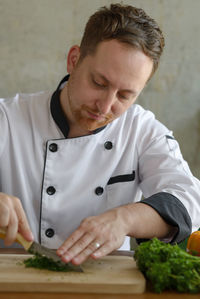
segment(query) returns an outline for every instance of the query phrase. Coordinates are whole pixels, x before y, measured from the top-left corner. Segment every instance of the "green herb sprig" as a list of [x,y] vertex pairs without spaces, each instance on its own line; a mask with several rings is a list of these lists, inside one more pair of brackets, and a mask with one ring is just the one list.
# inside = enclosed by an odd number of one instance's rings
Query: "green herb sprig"
[[52,271],[66,272],[73,271],[69,265],[67,264],[63,265],[60,261],[56,262],[51,259],[46,257],[39,254],[35,254],[34,256],[23,261],[26,267],[31,267],[41,269],[46,269]]
[[141,243],[136,249],[134,255],[138,268],[142,271],[146,278],[151,282],[153,289],[156,293],[160,293],[164,290],[168,289],[175,290],[179,292],[197,293],[200,292],[200,258],[189,254],[183,250],[177,245],[167,244],[158,240],[156,237],[151,240],[146,242]]

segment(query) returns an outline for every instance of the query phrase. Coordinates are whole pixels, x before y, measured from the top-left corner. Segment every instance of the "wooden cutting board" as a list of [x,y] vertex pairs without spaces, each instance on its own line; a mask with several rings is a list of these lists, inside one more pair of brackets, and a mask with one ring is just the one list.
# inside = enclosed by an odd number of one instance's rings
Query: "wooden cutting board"
[[118,256],[108,256],[96,261],[90,260],[82,264],[83,273],[73,272],[56,272],[31,268],[26,268],[23,263],[23,260],[31,256],[30,255],[14,254],[0,254],[0,292],[54,292],[101,293],[125,294],[142,293],[144,292],[146,283],[142,273],[137,268],[135,262],[132,257]]

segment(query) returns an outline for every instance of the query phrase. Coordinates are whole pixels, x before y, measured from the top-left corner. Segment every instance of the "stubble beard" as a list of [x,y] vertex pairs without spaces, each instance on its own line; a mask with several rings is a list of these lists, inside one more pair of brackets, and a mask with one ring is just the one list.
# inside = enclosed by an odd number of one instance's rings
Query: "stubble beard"
[[96,110],[91,110],[88,106],[83,104],[80,109],[75,109],[72,111],[75,118],[78,124],[83,128],[89,131],[93,131],[104,126],[105,126],[113,120],[113,116],[111,113],[104,116],[102,120],[100,121],[83,115],[87,115],[88,112],[93,114],[96,115],[102,115]]
[[[71,113],[75,121],[75,125],[76,124],[83,129],[89,131],[93,131],[101,127],[105,126],[113,120],[114,120],[113,114],[111,113],[106,114],[101,121],[96,120],[92,118],[86,116],[88,112],[95,115],[101,115],[101,114],[98,110],[94,110],[90,109],[87,105],[83,104],[80,108],[76,108],[74,104],[73,105],[73,100],[70,91],[70,87],[69,84],[67,90],[68,98],[68,102],[70,107]],[[72,85],[71,88],[73,88]]]

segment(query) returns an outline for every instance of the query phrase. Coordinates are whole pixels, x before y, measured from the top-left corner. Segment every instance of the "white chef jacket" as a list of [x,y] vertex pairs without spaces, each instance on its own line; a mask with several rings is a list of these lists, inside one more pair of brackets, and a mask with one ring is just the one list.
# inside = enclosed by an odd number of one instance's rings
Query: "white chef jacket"
[[[187,164],[182,157],[178,144],[169,130],[155,118],[152,112],[144,110],[140,105],[134,104],[120,117],[106,126],[95,131],[91,135],[72,138],[68,138],[69,125],[61,108],[59,96],[63,82],[67,81],[68,77],[64,77],[55,93],[41,92],[33,94],[18,94],[13,98],[0,100],[0,190],[5,193],[17,196],[21,201],[36,241],[50,248],[58,248],[62,243],[79,225],[84,218],[100,214],[108,210],[118,206],[141,201],[141,197],[144,197],[143,202],[153,207],[169,223],[177,227],[178,232],[172,241],[180,242],[192,232],[200,227],[200,181],[193,176]],[[122,249],[128,249],[127,241]]]

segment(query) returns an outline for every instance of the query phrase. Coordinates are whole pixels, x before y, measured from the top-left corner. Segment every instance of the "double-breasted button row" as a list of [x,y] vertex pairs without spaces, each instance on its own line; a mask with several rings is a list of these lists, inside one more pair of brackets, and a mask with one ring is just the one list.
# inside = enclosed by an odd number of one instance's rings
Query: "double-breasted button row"
[[[51,238],[54,236],[55,232],[52,228],[48,228],[45,232],[46,237]],[[52,195],[55,194],[56,190],[54,186],[49,186],[46,190],[46,191],[48,195]],[[57,152],[58,148],[58,145],[55,143],[51,143],[49,146],[49,150],[52,152]]]
[[[57,152],[58,148],[58,145],[55,143],[51,143],[49,146],[49,150],[52,152]],[[49,186],[46,190],[46,191],[48,195],[52,195],[55,194],[56,190],[53,186]]]
[[[55,233],[53,229],[52,228],[48,228],[45,232],[45,234],[48,238],[52,238],[53,237]],[[100,186],[97,186],[95,190],[95,194],[98,196],[102,195],[104,191],[104,188]],[[58,149],[58,145],[55,143],[51,143],[49,146],[49,150],[52,152],[56,152]],[[47,194],[51,195],[55,194],[56,190],[53,186],[49,186],[46,190]],[[104,148],[108,150],[111,150],[113,146],[112,142],[110,141],[106,141],[104,144]]]
[[[98,186],[97,188],[96,186],[95,193],[98,197],[99,196],[103,194],[104,190],[104,188],[100,186]],[[104,148],[108,150],[111,150],[113,147],[113,145],[111,141],[106,141],[104,144]]]

